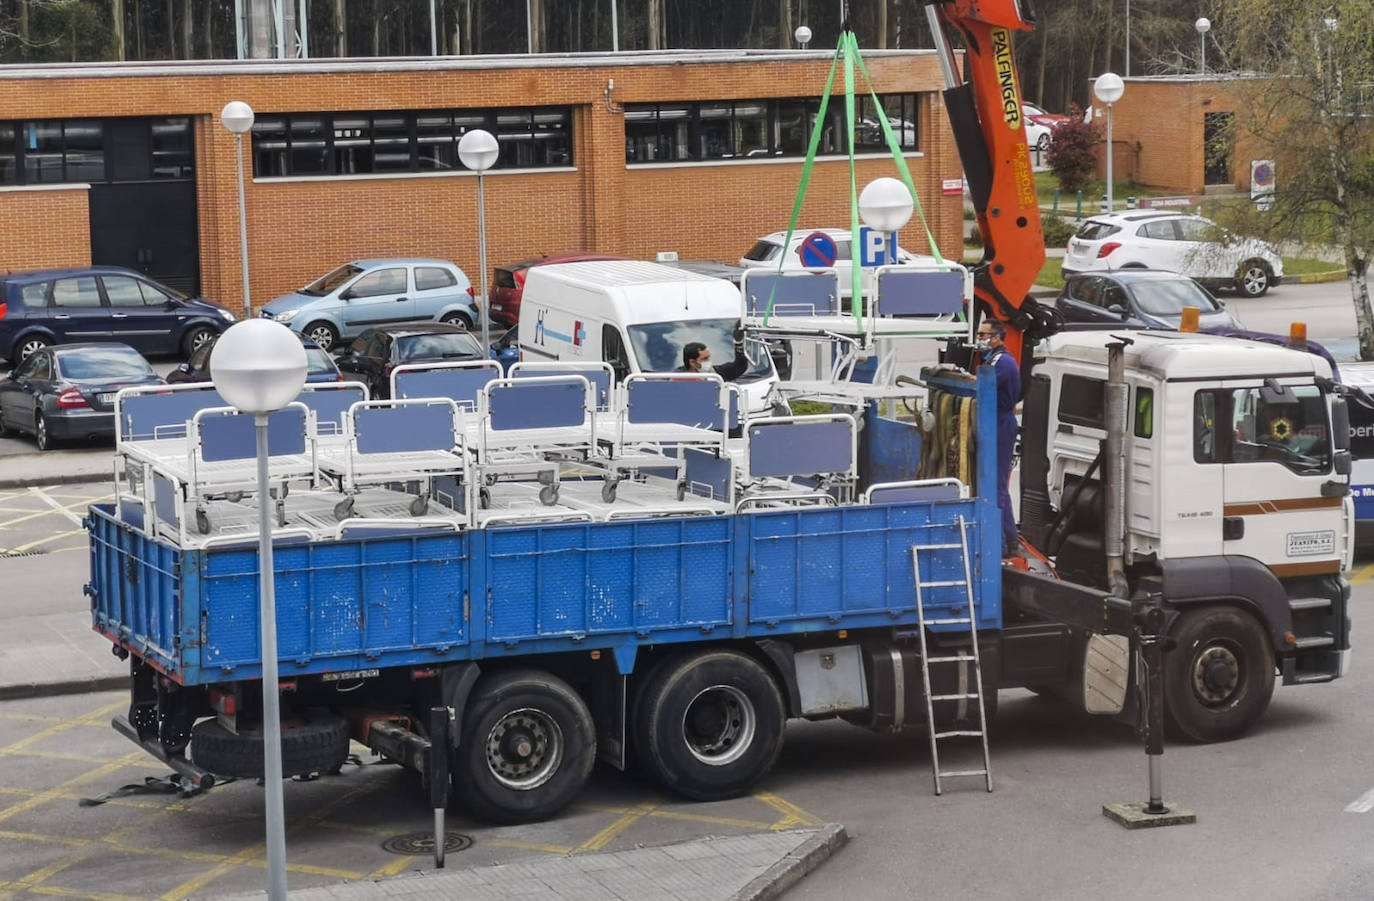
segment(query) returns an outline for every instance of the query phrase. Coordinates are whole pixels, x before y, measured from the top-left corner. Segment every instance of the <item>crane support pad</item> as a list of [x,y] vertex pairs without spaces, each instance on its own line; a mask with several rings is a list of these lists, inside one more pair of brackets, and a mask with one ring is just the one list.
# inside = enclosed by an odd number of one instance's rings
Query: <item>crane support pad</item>
[[1114,597],[1104,590],[1081,585],[1004,566],[1002,573],[1004,608],[1009,615],[1013,610],[1102,634],[1132,635],[1134,631],[1131,601]]

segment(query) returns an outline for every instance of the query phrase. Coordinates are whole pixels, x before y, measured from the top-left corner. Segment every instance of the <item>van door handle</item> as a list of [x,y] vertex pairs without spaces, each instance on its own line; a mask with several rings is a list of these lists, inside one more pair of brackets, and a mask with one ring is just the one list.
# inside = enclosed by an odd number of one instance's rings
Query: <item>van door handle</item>
[[408,298],[406,297],[398,297],[397,299],[396,297],[396,302],[404,302],[408,300]]

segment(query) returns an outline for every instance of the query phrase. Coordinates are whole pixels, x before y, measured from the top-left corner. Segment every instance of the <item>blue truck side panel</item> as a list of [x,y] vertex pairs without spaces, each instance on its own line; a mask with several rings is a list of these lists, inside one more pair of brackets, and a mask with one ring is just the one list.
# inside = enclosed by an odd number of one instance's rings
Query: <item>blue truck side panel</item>
[[[318,542],[282,539],[274,549],[280,671],[283,676],[545,653],[610,649],[626,672],[639,645],[771,636],[842,629],[910,627],[918,622],[911,546],[960,543],[959,519],[966,523],[978,628],[1000,628],[1000,518],[995,500],[975,498],[889,504],[779,508],[738,515],[502,527],[458,533],[419,529]],[[110,505],[96,505],[89,512],[94,627],[186,685],[260,678],[257,542],[185,550],[148,538],[118,519]],[[922,582],[959,582],[965,578],[963,556],[949,548],[922,554]],[[967,615],[967,591],[960,585],[925,589],[926,617]],[[978,485],[993,486],[995,442],[983,441],[978,453]],[[978,405],[979,434],[996,433],[992,403]],[[991,400],[991,372],[979,374],[977,394]],[[952,386],[971,394],[973,384]]]

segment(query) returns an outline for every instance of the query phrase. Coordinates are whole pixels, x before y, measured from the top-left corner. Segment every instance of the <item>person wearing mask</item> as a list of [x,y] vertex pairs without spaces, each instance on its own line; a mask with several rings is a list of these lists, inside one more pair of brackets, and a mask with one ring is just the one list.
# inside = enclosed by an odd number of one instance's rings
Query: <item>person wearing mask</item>
[[996,375],[998,505],[1001,511],[1003,523],[1003,557],[1020,556],[1019,537],[1010,495],[1009,482],[1013,455],[1018,428],[1014,409],[1020,398],[1021,381],[1018,363],[1005,349],[1005,324],[999,321],[988,319],[979,324],[976,347],[983,353],[982,363],[993,367]]
[[737,323],[733,332],[734,346],[734,360],[709,368],[710,350],[703,342],[690,342],[683,347],[683,365],[674,371],[688,373],[713,372],[725,381],[732,381],[738,378],[748,370],[750,363],[744,352],[744,330],[741,323]]

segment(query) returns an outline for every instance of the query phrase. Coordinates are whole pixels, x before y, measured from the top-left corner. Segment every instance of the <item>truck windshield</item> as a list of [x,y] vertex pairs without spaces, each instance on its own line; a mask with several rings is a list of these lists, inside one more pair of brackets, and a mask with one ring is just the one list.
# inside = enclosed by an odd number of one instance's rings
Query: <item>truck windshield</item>
[[[682,366],[682,355],[685,345],[692,342],[701,342],[710,349],[710,366],[728,363],[734,359],[732,334],[737,321],[732,319],[678,321],[647,323],[627,327],[628,333],[633,350],[642,372],[672,372]],[[773,371],[770,357],[757,342],[750,341],[745,349],[750,359],[750,366],[739,380],[746,381],[770,376]]]

